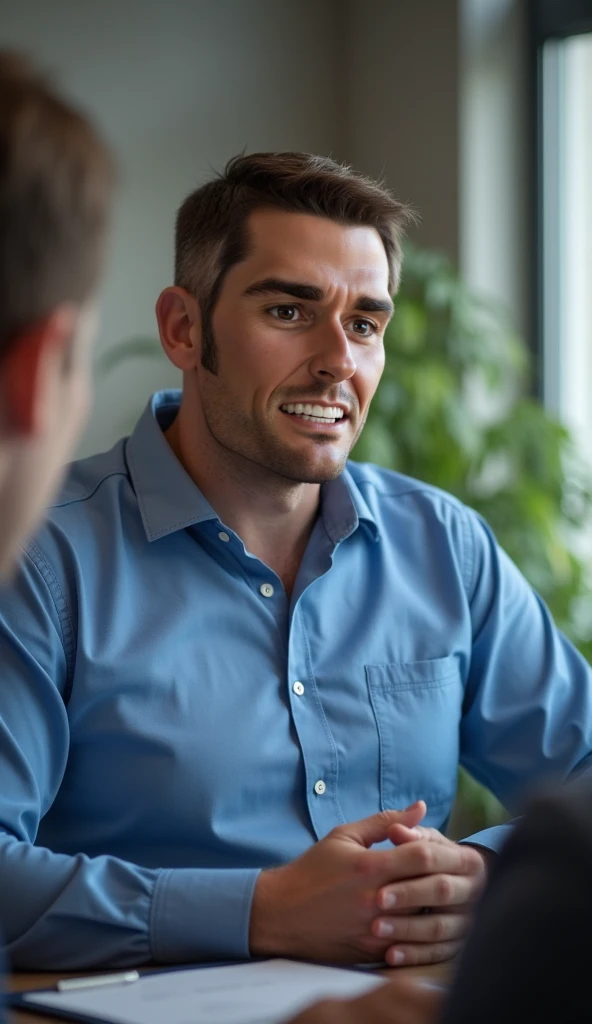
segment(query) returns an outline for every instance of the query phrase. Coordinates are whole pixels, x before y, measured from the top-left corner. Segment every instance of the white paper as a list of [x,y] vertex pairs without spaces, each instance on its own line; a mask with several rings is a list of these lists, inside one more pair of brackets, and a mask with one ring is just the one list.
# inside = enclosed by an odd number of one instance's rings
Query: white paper
[[244,1024],[280,1024],[321,998],[358,996],[384,983],[384,979],[367,973],[277,959],[261,962],[219,967],[162,972],[142,976],[137,982],[106,987],[66,992],[30,993],[24,997],[28,1002],[53,1009],[59,1013],[60,1009],[115,1024]]

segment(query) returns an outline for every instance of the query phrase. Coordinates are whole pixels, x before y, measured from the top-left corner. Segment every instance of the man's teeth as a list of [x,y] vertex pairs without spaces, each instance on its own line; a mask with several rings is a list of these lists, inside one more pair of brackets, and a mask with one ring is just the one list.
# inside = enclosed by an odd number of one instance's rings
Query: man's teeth
[[339,407],[324,407],[317,404],[314,405],[310,404],[297,403],[282,405],[282,410],[290,414],[302,416],[303,418],[319,422],[327,421],[333,423],[342,418],[344,414],[343,410]]

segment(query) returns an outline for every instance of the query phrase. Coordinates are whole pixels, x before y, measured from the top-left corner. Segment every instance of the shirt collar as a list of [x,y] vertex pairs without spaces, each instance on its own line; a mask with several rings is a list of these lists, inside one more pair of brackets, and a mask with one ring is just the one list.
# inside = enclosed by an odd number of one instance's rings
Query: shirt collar
[[347,467],[342,474],[334,480],[325,483],[322,487],[322,515],[325,528],[331,540],[336,544],[350,536],[357,528],[361,522],[368,527],[374,540],[378,540],[378,528],[376,520]]
[[188,475],[168,444],[164,432],[172,422],[180,406],[181,390],[165,390],[154,393],[126,445],[126,457],[147,538],[152,541],[171,533],[210,519],[217,519],[216,514],[200,490]]
[[[171,449],[164,435],[179,410],[182,391],[174,389],[155,392],[126,444],[126,457],[147,538],[152,541],[171,533],[207,520],[217,519],[217,515],[200,490],[188,475]],[[322,516],[325,528],[331,540],[336,544],[351,535],[362,521],[368,525],[375,539],[378,535],[377,523],[366,502],[347,468],[338,478],[322,485]]]

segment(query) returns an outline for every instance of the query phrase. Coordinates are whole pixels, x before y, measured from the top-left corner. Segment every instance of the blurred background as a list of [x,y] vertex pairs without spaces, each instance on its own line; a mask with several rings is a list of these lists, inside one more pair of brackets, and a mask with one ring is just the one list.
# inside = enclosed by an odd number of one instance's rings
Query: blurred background
[[[592,279],[592,0],[51,0],[0,0],[0,45],[24,49],[45,65],[97,120],[118,156],[120,185],[97,359],[95,410],[78,454],[87,455],[105,448],[130,429],[153,389],[179,384],[177,372],[158,352],[153,308],[161,288],[172,281],[173,221],[183,197],[239,151],[298,149],[330,155],[388,183],[398,197],[413,204],[422,219],[412,231],[397,312],[387,339],[388,369],[356,455],[411,473],[451,490],[487,516],[501,541],[550,605],[560,624],[590,658],[592,654],[591,520],[592,388],[592,313],[587,291]],[[487,793],[463,776],[454,829],[493,821],[503,812]]]

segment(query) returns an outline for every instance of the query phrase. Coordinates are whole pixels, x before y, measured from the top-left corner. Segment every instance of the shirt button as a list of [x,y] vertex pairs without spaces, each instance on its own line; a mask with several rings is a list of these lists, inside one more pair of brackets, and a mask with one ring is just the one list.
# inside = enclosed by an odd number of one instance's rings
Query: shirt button
[[224,531],[222,531],[218,533],[218,535],[219,539],[223,542],[229,542],[230,538],[228,534]]
[[326,783],[322,780],[318,780],[314,786],[314,790],[317,795],[323,795],[326,790]]
[[295,681],[292,688],[294,693],[298,696],[302,696],[304,693],[304,688],[303,684],[299,681]]
[[274,587],[269,583],[262,583],[259,589],[263,597],[269,598],[273,596],[274,592]]

